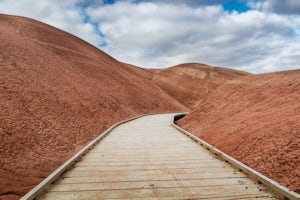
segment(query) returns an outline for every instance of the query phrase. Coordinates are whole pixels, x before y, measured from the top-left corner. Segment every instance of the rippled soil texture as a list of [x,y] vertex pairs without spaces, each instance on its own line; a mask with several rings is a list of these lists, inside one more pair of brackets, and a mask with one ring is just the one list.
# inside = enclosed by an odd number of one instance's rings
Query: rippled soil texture
[[293,190],[300,193],[300,96],[300,70],[282,72],[244,77],[233,80],[220,87],[208,96],[207,98],[200,106],[178,122],[180,126],[188,130],[216,147],[260,172]]
[[185,107],[163,92],[154,84],[137,74],[134,70],[115,60],[94,47],[76,37],[52,27],[39,22],[24,18],[0,15],[0,136],[0,199],[17,199],[26,193],[85,145],[114,123],[140,114],[151,113],[185,111]]

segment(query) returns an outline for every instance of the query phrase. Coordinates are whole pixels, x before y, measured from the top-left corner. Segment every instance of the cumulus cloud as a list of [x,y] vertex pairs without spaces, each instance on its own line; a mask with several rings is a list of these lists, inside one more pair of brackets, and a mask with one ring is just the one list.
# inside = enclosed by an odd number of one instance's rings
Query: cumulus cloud
[[271,0],[257,1],[258,0],[249,2],[249,5],[254,8],[257,9],[259,9],[263,11],[276,13],[283,14],[287,14],[300,15],[300,1],[298,0]]
[[[224,10],[222,3],[231,2],[227,0],[205,0],[201,1],[187,0],[91,0],[54,0],[50,1],[44,0],[35,1],[31,0],[0,0],[0,12],[30,17],[50,24],[67,31],[97,46],[112,56],[121,61],[144,67],[166,67],[186,62],[199,62],[217,66],[233,68],[258,73],[299,68],[300,58],[300,16],[296,14],[298,9],[299,1],[291,0],[282,1],[278,0],[238,0],[238,3],[247,4],[253,9],[242,12]],[[284,10],[280,10],[281,5]]]
[[95,45],[102,44],[102,39],[100,35],[99,35],[94,27],[91,23],[84,20],[84,14],[82,10],[78,5],[81,2],[78,0],[50,0],[52,1],[45,0],[41,0],[37,1],[33,0],[17,0],[19,1],[11,0],[0,0],[0,13],[7,14],[23,16],[29,17],[43,22],[64,30],[73,34]]
[[102,49],[122,61],[146,67],[161,67],[174,65],[185,62],[202,62],[214,65],[227,67],[245,70],[257,73],[296,68],[300,60],[297,56],[300,49],[297,45],[290,45],[295,34],[295,30],[289,18],[284,16],[252,10],[244,13],[229,13],[223,10],[222,6],[218,5],[210,6],[200,6],[194,7],[174,4],[146,2],[135,4],[128,2],[118,2],[112,5],[89,8],[87,12],[93,22],[100,22],[98,25],[99,30],[104,34],[107,46]]

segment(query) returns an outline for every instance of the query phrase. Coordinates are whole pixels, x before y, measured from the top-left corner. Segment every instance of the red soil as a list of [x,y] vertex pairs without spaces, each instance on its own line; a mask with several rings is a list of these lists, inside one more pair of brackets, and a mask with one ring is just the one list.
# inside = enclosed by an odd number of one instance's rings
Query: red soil
[[300,191],[300,78],[300,70],[295,70],[276,73],[257,75],[239,78],[228,82],[209,95],[203,103],[189,114],[177,123],[181,126],[223,151],[274,180],[291,189],[299,193]]
[[123,63],[124,64],[131,69],[140,76],[147,79],[148,80],[152,80],[152,79],[154,75],[153,70],[156,70],[154,69],[147,69],[132,65],[131,64]]
[[29,19],[4,15],[0,15],[0,123],[0,199],[16,199],[23,195],[50,174],[54,170],[89,142],[114,123],[140,114],[166,112],[185,111],[185,107],[163,92],[150,81],[142,77],[131,68],[119,62],[92,46],[76,37],[48,25]]
[[[207,65],[194,63],[186,63],[188,64],[183,64],[170,68],[153,70],[149,70],[149,73],[152,73],[152,82],[159,86],[162,89],[171,96],[189,108],[192,109],[196,108],[206,97],[210,93],[214,91],[217,87],[223,84],[227,81],[238,77],[243,76],[249,75],[249,73],[233,70],[216,67],[212,67]],[[142,74],[144,73],[141,69],[140,72]]]
[[198,107],[186,117],[179,121],[179,124],[229,154],[273,179],[298,192],[300,188],[300,146],[300,123],[300,70],[244,77],[247,73],[219,68],[215,68],[200,64],[185,64],[166,69],[147,70],[119,62],[94,47],[74,36],[39,22],[24,18],[0,15],[0,135],[0,199],[18,199],[89,142],[114,123],[140,114],[166,112],[186,111],[187,109],[183,104],[190,108]]

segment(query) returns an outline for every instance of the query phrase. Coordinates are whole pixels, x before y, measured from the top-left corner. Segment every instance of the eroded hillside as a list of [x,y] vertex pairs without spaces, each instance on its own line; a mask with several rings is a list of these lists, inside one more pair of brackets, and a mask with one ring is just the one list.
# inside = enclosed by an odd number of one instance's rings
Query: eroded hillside
[[300,191],[300,172],[299,168],[300,164],[300,136],[300,70],[288,71],[244,77],[232,80],[221,86],[207,97],[198,107],[185,117],[178,122],[179,125],[230,155],[267,176],[299,193]]
[[[225,83],[226,81],[234,79],[238,77],[250,75],[249,73],[228,69],[217,67],[212,67],[207,65],[195,63],[189,63],[183,64],[177,66],[164,69],[148,70],[152,74],[151,81],[157,85],[164,91],[189,108],[192,109],[196,108],[206,98],[208,94],[213,92],[216,88]],[[143,68],[139,73],[144,74]]]
[[114,123],[140,114],[183,111],[187,109],[179,103],[171,97],[164,93],[149,81],[135,73],[132,69],[110,57],[94,47],[74,36],[50,26],[30,19],[4,15],[0,15],[0,111],[0,199],[17,199],[31,189],[71,156],[103,131]]

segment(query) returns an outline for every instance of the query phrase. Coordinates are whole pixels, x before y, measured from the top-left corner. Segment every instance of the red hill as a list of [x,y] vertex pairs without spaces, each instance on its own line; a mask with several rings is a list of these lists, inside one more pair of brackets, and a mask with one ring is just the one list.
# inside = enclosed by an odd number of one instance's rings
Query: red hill
[[[164,69],[150,70],[149,71],[152,75],[151,80],[162,89],[171,96],[189,108],[192,109],[196,108],[207,96],[208,94],[212,92],[218,87],[228,81],[236,78],[242,76],[250,75],[249,73],[228,69],[216,67],[212,67],[207,65],[194,63],[188,63]],[[144,73],[140,69],[140,73]]]
[[178,124],[216,147],[260,172],[299,193],[300,191],[300,176],[299,172],[300,160],[300,136],[300,70],[257,75],[238,78],[228,82],[221,86],[207,97],[198,107],[185,117]]
[[48,175],[77,151],[114,123],[141,114],[152,113],[185,111],[185,107],[163,92],[156,86],[138,74],[132,69],[107,55],[96,48],[74,36],[50,26],[30,19],[4,15],[0,15],[0,101],[0,199],[15,199],[23,195]]

